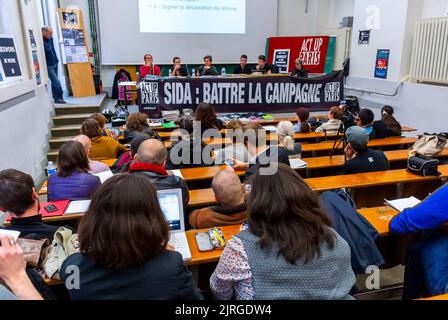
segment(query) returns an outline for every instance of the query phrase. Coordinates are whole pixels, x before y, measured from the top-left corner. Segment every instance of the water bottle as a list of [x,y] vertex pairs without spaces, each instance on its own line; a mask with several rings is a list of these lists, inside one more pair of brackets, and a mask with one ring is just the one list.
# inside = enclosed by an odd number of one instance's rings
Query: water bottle
[[57,170],[52,161],[49,161],[47,167],[47,172],[48,176],[49,176],[53,175],[57,173]]
[[168,77],[172,77],[172,69],[169,69],[169,72]]
[[221,76],[225,76],[226,74],[226,70],[224,66],[221,71]]
[[196,72],[194,68],[192,70],[192,74],[191,75],[192,77],[196,77]]

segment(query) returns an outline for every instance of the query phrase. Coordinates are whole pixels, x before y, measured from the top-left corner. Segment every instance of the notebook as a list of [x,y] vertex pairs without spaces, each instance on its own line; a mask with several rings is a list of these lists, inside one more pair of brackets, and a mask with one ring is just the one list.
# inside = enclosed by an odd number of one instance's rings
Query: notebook
[[416,206],[422,202],[418,199],[414,197],[409,197],[411,198],[407,198],[395,200],[389,201],[391,200],[385,200],[386,204],[400,212],[404,211],[406,209],[412,208]]
[[[70,202],[69,200],[60,200],[62,201],[48,202],[44,203],[40,203],[40,209],[39,213],[41,214],[43,218],[54,217],[65,215],[64,214]],[[45,208],[45,207],[53,205],[58,209],[58,210],[54,212],[48,212]],[[6,220],[6,222],[10,222],[12,218],[10,215]]]
[[298,158],[294,158],[292,159],[290,158],[289,160],[291,168],[294,169],[303,169],[308,167],[308,164],[304,161]]
[[170,237],[169,244],[175,248],[182,256],[184,261],[190,260],[192,258],[185,231],[184,212],[183,208],[182,193],[181,189],[172,189],[170,190],[163,190],[157,191],[159,204],[170,226]]
[[91,200],[82,200],[78,201],[72,201],[69,205],[65,213],[67,215],[74,214],[78,214],[87,212],[90,206]]
[[102,184],[106,181],[113,176],[113,174],[111,170],[107,170],[109,171],[105,171],[100,173],[94,174],[96,176],[100,178]]

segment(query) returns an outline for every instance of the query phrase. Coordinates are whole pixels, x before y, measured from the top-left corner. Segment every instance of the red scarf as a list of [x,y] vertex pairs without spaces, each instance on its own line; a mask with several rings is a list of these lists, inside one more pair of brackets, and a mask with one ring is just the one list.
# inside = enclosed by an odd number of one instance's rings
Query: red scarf
[[142,162],[137,162],[132,164],[131,165],[129,170],[130,174],[131,172],[146,171],[152,172],[166,176],[168,176],[168,172],[166,171],[164,167],[158,165],[150,164]]

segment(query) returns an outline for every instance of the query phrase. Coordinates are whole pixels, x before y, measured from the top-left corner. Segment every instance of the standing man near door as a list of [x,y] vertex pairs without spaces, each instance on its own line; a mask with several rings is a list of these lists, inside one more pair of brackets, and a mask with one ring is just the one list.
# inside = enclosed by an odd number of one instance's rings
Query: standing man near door
[[63,92],[61,84],[58,77],[58,65],[59,61],[54,47],[53,38],[53,30],[47,26],[43,26],[42,29],[43,40],[47,65],[48,74],[51,82],[52,92],[53,98],[55,103],[60,104],[64,104],[66,103],[63,98]]

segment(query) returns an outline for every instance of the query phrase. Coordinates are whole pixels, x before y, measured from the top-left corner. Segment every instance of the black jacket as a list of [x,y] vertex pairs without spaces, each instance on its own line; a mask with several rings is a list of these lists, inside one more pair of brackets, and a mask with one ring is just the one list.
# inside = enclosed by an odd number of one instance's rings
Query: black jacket
[[250,75],[252,72],[252,68],[247,65],[244,68],[244,69],[240,66],[242,65],[238,65],[237,68],[236,66],[233,73],[236,74],[243,74]]
[[[182,140],[174,143],[171,147],[169,151],[166,169],[168,170],[172,170],[192,168],[212,166],[214,162],[210,155],[209,163],[205,163],[203,157],[205,148],[209,147],[203,142],[198,140]],[[175,158],[179,158],[183,160],[185,155],[188,159],[188,163],[185,162],[179,163],[175,161]],[[183,154],[184,150],[188,152],[188,156]]]
[[379,250],[376,245],[375,240],[380,236],[375,228],[361,215],[357,211],[354,202],[348,194],[344,191],[326,192],[321,195],[324,208],[326,209],[332,219],[334,228],[343,239],[349,244],[351,251],[351,261],[354,272],[360,274],[364,274],[370,265],[381,266],[384,264],[384,260]]
[[116,74],[114,78],[113,84],[112,95],[112,99],[117,99],[119,98],[119,94],[118,85],[120,78],[125,77],[127,78],[127,81],[132,81],[131,74],[124,69],[120,69]]
[[22,238],[27,237],[31,235],[33,239],[49,239],[50,243],[52,242],[55,232],[61,227],[44,224],[42,221],[42,215],[35,215],[35,216],[24,218],[13,218],[10,225],[4,229],[8,230],[12,230],[21,232],[20,237]]
[[[110,269],[97,264],[85,256],[79,253],[70,256],[63,263],[61,269],[61,279],[65,283],[67,278],[73,274],[66,272],[68,266],[75,266],[79,267],[80,283],[79,289],[69,289],[69,294],[73,300],[184,300],[201,300],[202,297],[193,281],[191,273],[185,265],[181,256],[178,252],[164,251],[162,254],[155,258],[148,260],[144,265],[125,269]],[[117,239],[117,241],[124,241],[127,239]]]
[[[288,153],[283,147],[271,146],[264,152],[257,157],[255,163],[250,164],[245,176],[245,182],[254,174],[255,174],[260,167],[264,167],[271,163],[283,163],[290,166],[290,163]],[[273,158],[277,149],[278,151],[278,158],[274,159],[270,159],[272,153]]]
[[373,127],[376,134],[376,139],[382,139],[395,136],[401,136],[401,132],[398,134],[395,133],[388,129],[384,121],[383,120],[379,120],[374,122]]
[[294,69],[294,70],[291,75],[293,77],[309,78],[308,77],[308,73],[305,69],[297,70],[299,69]]

